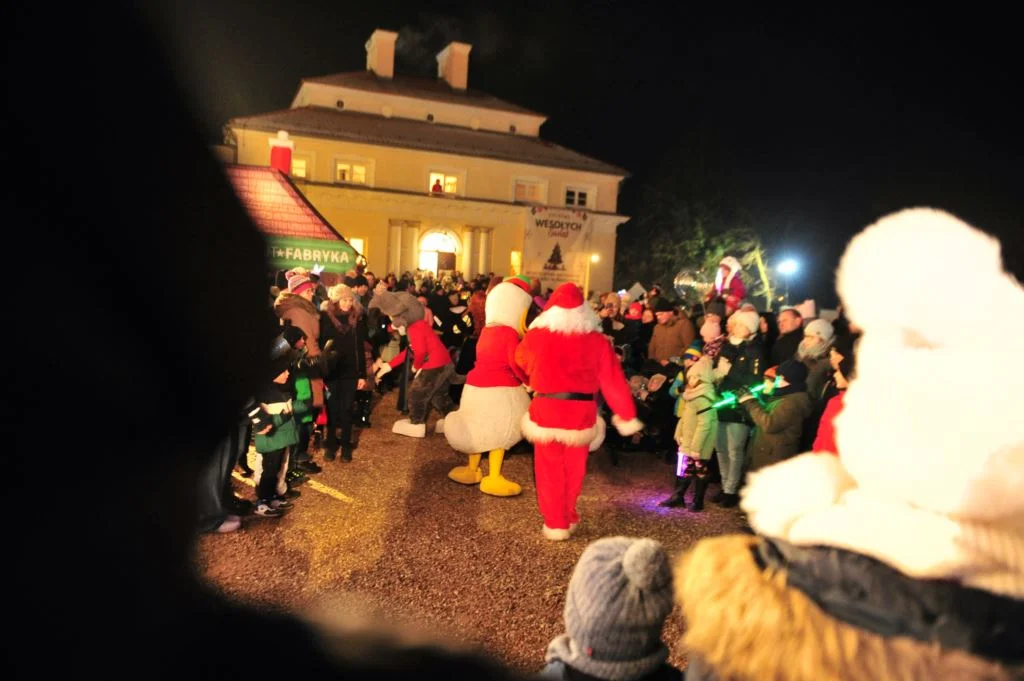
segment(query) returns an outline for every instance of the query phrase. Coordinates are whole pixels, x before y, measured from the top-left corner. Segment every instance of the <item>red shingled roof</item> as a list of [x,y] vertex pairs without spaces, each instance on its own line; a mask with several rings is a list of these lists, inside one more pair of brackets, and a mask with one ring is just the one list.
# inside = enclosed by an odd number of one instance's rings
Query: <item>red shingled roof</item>
[[346,241],[316,210],[297,189],[288,176],[270,167],[239,165],[225,165],[225,172],[246,209],[263,233],[274,236],[341,241]]

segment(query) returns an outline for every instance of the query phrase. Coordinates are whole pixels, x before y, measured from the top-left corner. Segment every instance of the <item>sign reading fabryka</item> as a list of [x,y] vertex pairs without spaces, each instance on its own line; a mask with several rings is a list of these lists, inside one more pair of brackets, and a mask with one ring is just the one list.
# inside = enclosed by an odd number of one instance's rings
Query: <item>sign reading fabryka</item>
[[523,275],[541,280],[545,288],[554,288],[568,281],[584,286],[589,255],[590,231],[590,215],[586,211],[543,207],[533,207],[527,221],[523,257]]
[[268,261],[275,269],[286,269],[297,266],[305,266],[310,268],[314,265],[321,265],[327,272],[344,272],[355,267],[357,254],[349,244],[343,241],[331,241],[268,236],[266,240],[268,248]]

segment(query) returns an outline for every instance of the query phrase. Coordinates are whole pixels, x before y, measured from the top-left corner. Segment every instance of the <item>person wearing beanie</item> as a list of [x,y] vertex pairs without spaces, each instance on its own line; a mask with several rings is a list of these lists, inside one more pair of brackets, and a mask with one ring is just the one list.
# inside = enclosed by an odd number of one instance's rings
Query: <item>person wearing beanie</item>
[[[687,677],[690,681],[781,679],[792,681],[898,679],[905,681],[1019,679],[1024,671],[1024,440],[1019,401],[1006,393],[1001,399],[982,399],[1024,381],[1024,364],[1008,362],[1001,353],[978,353],[975,327],[948,324],[948,307],[973,309],[1000,338],[1024,338],[1024,287],[1003,268],[999,241],[942,211],[916,208],[884,217],[850,241],[837,269],[837,289],[849,319],[864,331],[856,347],[856,378],[849,385],[835,428],[840,457],[806,453],[752,473],[741,502],[755,536],[734,535],[702,540],[675,565],[676,598],[687,624],[682,644],[688,660]],[[952,262],[971,277],[969,284],[949,291],[953,297],[928,295]],[[892,306],[894,289],[916,302],[911,306]],[[907,259],[906,253],[926,242],[929,257]]]
[[[340,446],[342,463],[350,462],[355,444],[353,437],[353,418],[356,411],[369,410],[370,393],[367,378],[366,348],[368,341],[368,333],[362,307],[357,302],[355,292],[344,284],[337,284],[328,290],[328,299],[322,306],[320,326],[321,330],[320,347],[330,347],[325,379],[328,390],[326,405],[326,436],[324,440],[324,457],[326,461],[335,461]],[[364,396],[365,406],[360,400],[360,393]],[[340,442],[338,436],[339,427],[341,432]]]
[[[288,288],[279,295],[273,307],[283,325],[292,324],[305,334],[305,353],[310,360],[318,360],[321,354],[319,342],[320,334],[320,312],[312,303],[316,288],[305,268],[296,268],[286,273]],[[316,412],[325,406],[324,381],[315,361],[311,361],[306,368],[295,372],[293,378],[305,384],[301,379],[308,379],[311,395],[312,414],[303,415],[299,425],[300,441],[289,458],[290,482],[294,484],[301,482],[305,473],[319,473],[322,469],[312,458],[309,448]]]
[[[727,321],[728,337],[716,355],[714,368],[719,392],[736,392],[760,383],[765,369],[764,351],[756,336],[761,322],[756,312],[736,311]],[[718,425],[715,447],[722,479],[722,488],[711,500],[725,507],[734,507],[739,501],[738,491],[742,481],[746,448],[752,422],[748,413],[740,404],[717,409]]]
[[807,380],[807,392],[813,408],[812,416],[809,420],[802,439],[802,449],[806,451],[811,447],[816,436],[819,421],[827,403],[834,394],[834,387],[830,380],[832,373],[830,350],[835,336],[833,327],[826,319],[815,319],[804,326],[804,337],[798,346],[796,358],[807,366],[809,374]]
[[680,358],[685,350],[694,340],[696,336],[696,332],[691,321],[684,315],[677,315],[672,303],[663,296],[658,295],[655,300],[653,309],[658,324],[654,327],[648,349],[647,356],[649,361],[663,367],[671,363],[676,358]]
[[543,535],[552,542],[568,539],[580,521],[577,503],[584,481],[589,452],[599,448],[605,435],[605,422],[598,414],[597,391],[613,413],[612,423],[621,436],[628,437],[640,431],[644,426],[636,416],[636,405],[613,347],[600,331],[600,321],[576,284],[567,282],[554,291],[545,309],[531,324],[524,338],[515,350],[515,361],[535,393],[522,424],[523,436],[535,445],[534,464],[539,509],[544,520]]
[[797,360],[788,360],[777,368],[775,380],[765,379],[764,403],[746,390],[738,397],[739,403],[744,406],[755,425],[747,447],[746,456],[748,470],[753,471],[789,458],[800,452],[800,442],[804,421],[811,415],[812,409],[806,390],[807,367]]
[[653,539],[622,537],[601,538],[588,545],[576,565],[567,590],[564,611],[565,633],[555,638],[549,645],[545,657],[547,665],[537,678],[547,681],[566,681],[592,679],[607,681],[681,681],[683,674],[667,663],[669,651],[660,638],[664,624],[673,607],[673,580],[669,559],[662,545]]
[[838,448],[835,437],[835,419],[842,412],[844,397],[855,372],[855,349],[859,334],[848,333],[837,337],[830,351],[830,361],[833,372],[833,382],[837,392],[827,403],[821,417],[811,449],[812,452],[838,454]]
[[718,397],[714,385],[713,362],[711,358],[701,358],[700,353],[691,346],[687,351],[683,364],[687,364],[684,386],[677,386],[682,373],[672,387],[678,397],[676,413],[680,417],[674,434],[678,449],[675,476],[676,488],[673,494],[660,504],[669,507],[683,506],[685,502],[685,494],[692,481],[695,487],[691,510],[701,512],[710,472],[708,466],[716,440],[718,425],[717,412],[713,409],[706,409],[715,403]]

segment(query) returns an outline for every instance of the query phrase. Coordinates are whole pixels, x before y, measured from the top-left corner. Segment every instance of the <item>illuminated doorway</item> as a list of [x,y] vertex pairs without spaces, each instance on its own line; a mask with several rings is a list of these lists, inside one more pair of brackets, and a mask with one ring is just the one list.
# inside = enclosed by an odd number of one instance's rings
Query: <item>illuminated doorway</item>
[[427,232],[420,241],[420,249],[418,259],[418,266],[420,270],[430,271],[436,276],[442,276],[446,274],[453,274],[456,268],[456,254],[460,248],[461,244],[453,232],[445,230]]

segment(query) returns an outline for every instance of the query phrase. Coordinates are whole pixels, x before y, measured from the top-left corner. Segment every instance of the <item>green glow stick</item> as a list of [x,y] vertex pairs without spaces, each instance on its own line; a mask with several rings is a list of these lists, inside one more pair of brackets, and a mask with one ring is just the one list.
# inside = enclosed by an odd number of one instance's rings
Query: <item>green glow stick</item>
[[[698,411],[697,415],[711,410],[733,405],[737,403],[737,395],[732,392],[726,392],[722,399],[708,407]],[[749,393],[753,395],[763,392],[766,388],[767,384],[763,382],[749,389]],[[776,383],[779,381],[776,378]]]

